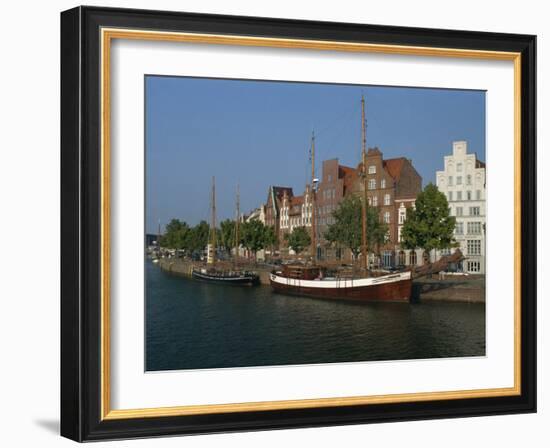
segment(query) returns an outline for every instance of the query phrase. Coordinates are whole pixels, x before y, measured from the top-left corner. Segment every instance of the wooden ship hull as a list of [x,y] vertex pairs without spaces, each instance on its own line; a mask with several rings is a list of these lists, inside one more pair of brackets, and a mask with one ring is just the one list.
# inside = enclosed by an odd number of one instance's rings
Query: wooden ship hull
[[352,279],[318,279],[310,280],[287,277],[275,272],[270,273],[270,284],[274,291],[279,293],[316,298],[363,301],[402,302],[410,302],[412,291],[412,275],[410,271],[375,277]]
[[250,272],[237,271],[233,272],[219,271],[203,269],[192,269],[192,277],[197,280],[230,285],[254,285],[259,283],[259,278],[257,274]]

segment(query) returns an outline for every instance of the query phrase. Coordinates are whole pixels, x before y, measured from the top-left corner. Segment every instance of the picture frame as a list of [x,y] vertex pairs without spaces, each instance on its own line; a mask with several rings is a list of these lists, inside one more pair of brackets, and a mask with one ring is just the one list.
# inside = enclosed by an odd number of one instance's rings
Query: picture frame
[[[536,36],[354,24],[91,7],[78,7],[61,13],[61,435],[80,441],[306,427],[536,412]],[[511,61],[514,66],[514,140],[514,204],[515,216],[513,241],[514,279],[513,301],[514,305],[514,387],[432,392],[411,392],[396,394],[235,403],[126,409],[111,409],[111,288],[110,251],[115,237],[109,229],[113,202],[110,195],[111,175],[111,125],[110,44],[117,39],[197,43],[203,45],[235,45],[257,49],[278,48],[350,53],[455,58],[459,60],[488,60]]]

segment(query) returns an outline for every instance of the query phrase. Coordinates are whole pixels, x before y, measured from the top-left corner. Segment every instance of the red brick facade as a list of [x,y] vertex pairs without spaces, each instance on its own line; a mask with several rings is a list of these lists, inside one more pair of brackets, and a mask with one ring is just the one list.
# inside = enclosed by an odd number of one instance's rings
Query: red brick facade
[[[384,160],[381,151],[377,148],[370,148],[366,154],[367,174],[367,194],[370,206],[377,207],[381,221],[385,221],[389,228],[387,243],[379,249],[385,258],[384,264],[392,264],[396,262],[395,254],[398,249],[400,228],[406,215],[406,209],[414,205],[414,201],[422,186],[422,179],[408,158],[397,158]],[[322,236],[333,222],[332,214],[344,197],[350,194],[360,194],[363,190],[363,181],[359,175],[362,169],[362,163],[355,168],[340,165],[337,158],[322,162],[322,171],[315,198],[317,227],[318,256],[330,258],[341,254],[328,247]],[[310,192],[308,186],[302,196],[294,196],[292,188],[286,187],[270,187],[266,207],[266,224],[274,227],[277,234],[280,248],[284,247],[284,235],[294,227],[302,225],[306,227],[311,227],[311,216],[308,208]]]

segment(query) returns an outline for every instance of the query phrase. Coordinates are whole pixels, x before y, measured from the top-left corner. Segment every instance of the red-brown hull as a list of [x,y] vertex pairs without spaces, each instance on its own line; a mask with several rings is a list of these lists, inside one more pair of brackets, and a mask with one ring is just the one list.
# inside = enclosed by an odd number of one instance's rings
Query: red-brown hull
[[283,294],[325,299],[383,302],[410,302],[412,291],[412,279],[407,279],[387,284],[373,285],[358,287],[336,288],[317,288],[297,286],[279,283],[269,280],[274,291]]

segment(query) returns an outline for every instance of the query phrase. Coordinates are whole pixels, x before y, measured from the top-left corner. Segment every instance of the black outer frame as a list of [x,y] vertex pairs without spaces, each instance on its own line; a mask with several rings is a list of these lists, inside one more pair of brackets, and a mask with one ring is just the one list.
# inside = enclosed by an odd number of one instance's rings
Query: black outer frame
[[[536,412],[536,61],[536,36],[323,22],[91,7],[78,7],[61,13],[61,435],[79,441],[302,427]],[[358,42],[501,51],[521,52],[521,198],[522,204],[521,229],[521,395],[517,396],[352,406],[116,420],[100,420],[100,307],[101,303],[100,258],[100,27],[114,27],[287,38]]]

